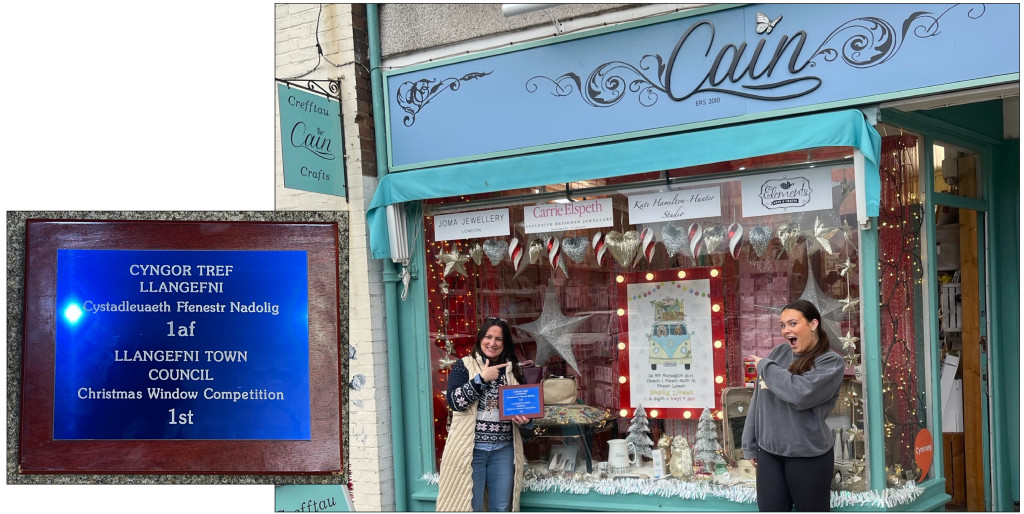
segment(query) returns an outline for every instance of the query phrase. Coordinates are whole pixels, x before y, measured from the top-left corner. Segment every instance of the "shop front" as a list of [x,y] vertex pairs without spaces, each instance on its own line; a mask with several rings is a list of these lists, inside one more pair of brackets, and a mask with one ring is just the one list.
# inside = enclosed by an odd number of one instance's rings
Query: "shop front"
[[[445,391],[452,364],[472,350],[479,325],[490,316],[508,321],[520,360],[533,362],[531,377],[546,396],[542,414],[525,436],[526,466],[522,510],[754,510],[756,471],[739,447],[755,379],[749,359],[783,343],[778,320],[781,307],[801,298],[817,305],[831,348],[846,364],[840,395],[827,421],[833,444],[832,508],[846,510],[935,510],[953,499],[944,451],[947,378],[941,372],[952,356],[985,367],[995,353],[1020,354],[999,341],[1011,335],[998,323],[999,295],[985,288],[987,269],[1010,263],[1016,248],[984,252],[993,228],[985,216],[1002,205],[992,180],[1020,160],[999,137],[975,137],[979,131],[899,110],[898,101],[928,93],[1018,86],[1018,59],[980,59],[975,54],[1019,33],[1017,6],[762,6],[703,9],[389,72],[383,77],[390,173],[382,179],[366,214],[373,258],[392,258],[401,267],[388,307],[396,466],[407,510],[432,510],[448,419]],[[972,427],[971,437],[995,430],[980,441],[979,466],[997,469],[979,484],[989,506],[1020,493],[1003,490],[1002,477],[1016,473],[1019,465],[992,457],[1018,428]],[[936,76],[931,55],[946,52],[972,54],[971,64]],[[991,381],[976,386],[979,397],[1001,396],[1003,369],[993,365]],[[955,228],[960,259],[941,247],[948,226]],[[985,411],[984,423],[1006,417],[1012,405]],[[953,45],[967,29],[984,41]]]

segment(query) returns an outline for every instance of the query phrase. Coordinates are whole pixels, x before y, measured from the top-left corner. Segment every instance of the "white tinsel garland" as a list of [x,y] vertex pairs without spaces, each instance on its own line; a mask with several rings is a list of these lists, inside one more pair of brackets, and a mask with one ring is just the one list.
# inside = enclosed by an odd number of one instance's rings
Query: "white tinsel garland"
[[[554,491],[559,493],[586,494],[593,492],[603,495],[634,494],[691,500],[703,500],[710,496],[727,500],[736,503],[756,503],[756,489],[748,487],[725,486],[703,482],[699,483],[669,479],[598,479],[582,472],[571,476],[557,475],[525,477],[524,490],[540,492]],[[867,507],[883,509],[891,509],[911,503],[923,493],[924,489],[913,483],[908,483],[902,486],[879,491],[873,490],[863,492],[831,491],[831,508],[848,507]],[[428,473],[420,477],[431,485],[438,485],[439,473]]]

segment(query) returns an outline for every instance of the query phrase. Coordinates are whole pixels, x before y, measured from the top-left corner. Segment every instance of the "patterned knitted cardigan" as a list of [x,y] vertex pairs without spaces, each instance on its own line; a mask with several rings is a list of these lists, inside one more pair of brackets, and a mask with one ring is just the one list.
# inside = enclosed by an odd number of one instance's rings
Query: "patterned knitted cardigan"
[[[477,403],[474,403],[464,411],[453,411],[453,417],[443,452],[440,466],[439,489],[436,507],[437,512],[471,511],[472,487],[472,466],[477,410]],[[511,511],[519,511],[520,497],[523,484],[523,471],[525,460],[521,435],[517,429],[512,431],[513,436],[515,473]],[[472,355],[462,358],[470,377],[474,377],[481,372],[483,363]],[[508,385],[518,384],[509,367],[506,368],[505,380]]]

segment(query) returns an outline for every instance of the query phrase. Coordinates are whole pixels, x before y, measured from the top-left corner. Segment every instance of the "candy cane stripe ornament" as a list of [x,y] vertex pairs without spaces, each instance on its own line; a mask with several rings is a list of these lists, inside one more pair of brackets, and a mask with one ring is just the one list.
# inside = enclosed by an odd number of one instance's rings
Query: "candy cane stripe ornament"
[[548,257],[550,265],[554,270],[558,265],[559,258],[561,255],[561,250],[560,241],[555,237],[549,237],[546,242],[546,246],[548,251]]
[[508,255],[513,266],[515,272],[519,271],[523,255],[523,249],[518,238],[513,237],[509,243],[508,251]]
[[727,236],[729,243],[730,253],[733,257],[733,258],[738,260],[739,257],[740,245],[742,241],[742,237],[744,232],[743,227],[737,223],[732,223],[727,230]]
[[695,222],[690,225],[688,230],[689,240],[689,246],[691,251],[691,255],[695,258],[698,258],[702,242],[703,230],[700,224]]
[[[648,263],[651,263],[656,244],[654,240],[654,231],[649,227],[643,229],[640,234],[641,242],[641,255],[647,259]],[[634,265],[639,262],[639,255]]]
[[606,252],[605,241],[605,235],[599,231],[593,236],[592,243],[592,247],[595,252],[596,259],[599,266],[603,266],[603,260]]

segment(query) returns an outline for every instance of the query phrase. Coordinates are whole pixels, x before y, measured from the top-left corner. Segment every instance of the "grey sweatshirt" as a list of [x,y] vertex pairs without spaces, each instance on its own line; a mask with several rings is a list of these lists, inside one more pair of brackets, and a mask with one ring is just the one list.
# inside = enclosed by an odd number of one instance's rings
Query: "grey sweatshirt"
[[814,457],[822,455],[833,447],[834,439],[825,422],[838,398],[846,364],[840,355],[832,351],[816,357],[813,368],[801,375],[794,375],[787,370],[796,357],[788,343],[776,347],[757,364],[758,376],[743,430],[742,447],[745,458],[757,458],[759,448],[776,455],[788,457]]

